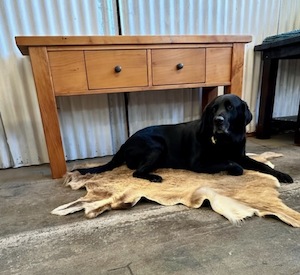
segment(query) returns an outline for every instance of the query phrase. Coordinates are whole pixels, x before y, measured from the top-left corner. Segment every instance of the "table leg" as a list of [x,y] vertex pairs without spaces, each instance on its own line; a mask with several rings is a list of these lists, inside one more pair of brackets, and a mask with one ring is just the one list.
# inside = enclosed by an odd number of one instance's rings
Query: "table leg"
[[46,47],[30,47],[29,51],[31,62],[39,104],[43,126],[50,164],[53,179],[54,178],[61,178],[66,172],[66,165],[62,143],[60,132],[58,116],[57,111],[56,102],[51,80],[49,67],[48,66],[48,57]]
[[296,145],[300,145],[300,103],[299,106],[297,119],[296,126],[294,141],[294,142]]
[[278,59],[269,59],[265,58],[263,64],[262,82],[261,87],[260,104],[259,108],[258,123],[256,129],[256,137],[258,138],[265,139],[270,138],[271,132],[271,126],[272,118],[274,103],[275,92],[276,82],[278,67]]
[[234,43],[233,46],[232,56],[231,73],[231,85],[225,87],[225,93],[231,93],[236,95],[240,97],[242,97],[243,80],[243,76],[244,56],[244,52],[245,44],[243,43]]
[[218,87],[203,87],[202,90],[202,112],[203,112],[206,106],[216,97],[217,97],[218,93]]

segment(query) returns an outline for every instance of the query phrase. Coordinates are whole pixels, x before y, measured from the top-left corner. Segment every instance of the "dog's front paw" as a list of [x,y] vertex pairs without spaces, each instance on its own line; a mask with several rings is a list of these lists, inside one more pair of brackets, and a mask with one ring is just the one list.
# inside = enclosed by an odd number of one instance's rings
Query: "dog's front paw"
[[242,175],[243,173],[243,169],[239,164],[232,162],[230,162],[227,168],[227,171],[229,175],[238,176]]
[[293,183],[293,180],[291,176],[287,174],[277,171],[276,170],[276,174],[274,175],[278,180],[279,182],[284,183]]

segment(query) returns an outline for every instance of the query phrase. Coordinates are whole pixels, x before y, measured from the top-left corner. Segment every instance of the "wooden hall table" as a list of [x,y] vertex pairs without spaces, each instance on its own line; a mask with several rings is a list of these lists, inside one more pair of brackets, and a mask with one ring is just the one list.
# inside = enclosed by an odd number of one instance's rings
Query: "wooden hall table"
[[[66,172],[66,165],[61,136],[55,98],[59,96],[127,92],[135,92],[149,90],[158,90],[182,88],[209,87],[207,91],[219,86],[225,86],[225,93],[233,93],[241,96],[243,76],[244,52],[244,45],[251,41],[251,36],[221,35],[190,35],[186,36],[20,36],[16,37],[16,43],[23,55],[29,55],[31,62],[49,157],[51,170],[53,178],[61,178]],[[210,99],[208,94],[204,100]]]

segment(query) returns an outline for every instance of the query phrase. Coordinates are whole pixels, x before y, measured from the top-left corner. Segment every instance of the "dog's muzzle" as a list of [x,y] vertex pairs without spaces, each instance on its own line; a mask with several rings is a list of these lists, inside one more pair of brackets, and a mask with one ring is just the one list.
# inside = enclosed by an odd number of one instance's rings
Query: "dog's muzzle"
[[218,133],[220,134],[225,133],[223,134],[228,134],[228,130],[229,126],[224,117],[220,115],[219,116],[215,116],[213,120],[214,125],[214,129],[213,130],[214,134]]

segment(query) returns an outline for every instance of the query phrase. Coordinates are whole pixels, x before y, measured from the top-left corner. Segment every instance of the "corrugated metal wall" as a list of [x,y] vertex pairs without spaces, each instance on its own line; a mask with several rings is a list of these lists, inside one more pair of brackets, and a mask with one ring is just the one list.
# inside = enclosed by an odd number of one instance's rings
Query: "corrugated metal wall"
[[[48,160],[32,75],[29,58],[21,56],[14,42],[15,35],[118,35],[117,6],[119,10],[122,35],[147,34],[253,34],[253,42],[247,45],[245,59],[245,72],[243,97],[250,105],[251,110],[255,113],[259,90],[259,81],[261,69],[260,54],[252,52],[254,45],[259,44],[267,36],[300,28],[300,1],[286,0],[184,0],[64,0],[0,0],[0,39],[1,43],[0,64],[0,168],[44,163]],[[84,158],[112,154],[127,137],[124,96],[120,95],[97,95],[59,98],[57,101],[61,124],[65,153],[68,159]],[[128,109],[130,133],[146,125],[162,123],[172,123],[189,120],[198,117],[200,113],[199,103],[201,94],[196,88],[186,90],[145,92],[128,94]],[[280,63],[274,113],[278,116],[295,114],[298,106],[300,91],[299,61],[285,61]],[[255,130],[255,121],[250,126],[250,131]]]
[[[300,60],[283,60],[279,62],[279,67],[277,79],[275,102],[273,116],[276,117],[295,115],[298,113],[299,104],[300,100]],[[279,19],[278,22],[278,33],[282,33],[291,30],[300,29],[300,1],[291,1],[293,0],[285,1],[282,0]]]
[[[300,8],[300,1],[289,0],[285,1],[277,0],[267,0],[263,1],[257,0],[189,0],[170,0],[160,1],[129,0],[120,2],[121,6],[121,22],[123,34],[127,35],[166,34],[249,34],[253,35],[253,41],[246,46],[244,86],[243,97],[250,105],[251,112],[256,113],[258,99],[261,64],[260,54],[253,51],[254,46],[261,43],[264,38],[268,36],[300,28],[299,16]],[[282,74],[279,72],[274,115],[279,116],[296,114],[298,106],[296,98],[300,99],[299,79],[300,75],[296,71],[290,72],[294,69],[299,68],[300,61],[286,61],[280,66]],[[145,94],[131,94],[130,97],[134,105],[136,100],[134,98],[138,97],[140,102],[147,102],[134,108],[133,117],[136,112],[146,112],[148,117],[155,116],[159,121],[160,113],[154,114],[152,106],[158,100],[150,101],[150,106],[147,105],[149,95]],[[171,117],[175,114],[172,104],[164,107],[165,117]],[[162,101],[167,102],[168,95],[163,94],[159,96]],[[249,131],[255,131],[255,120],[250,124]],[[136,123],[134,129],[144,126],[144,122]],[[170,100],[175,104],[183,100],[174,98]]]
[[[116,0],[68,0],[64,1],[56,0],[51,1],[45,0],[0,0],[0,30],[1,52],[0,71],[0,114],[2,119],[0,125],[0,168],[21,166],[48,162],[48,158],[44,138],[29,58],[21,55],[15,44],[14,37],[18,35],[118,35]],[[111,154],[114,152],[113,148],[117,147],[124,141],[127,136],[124,120],[125,109],[123,95],[98,95],[58,98],[57,102],[65,153],[68,160]]]

